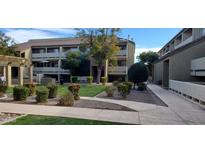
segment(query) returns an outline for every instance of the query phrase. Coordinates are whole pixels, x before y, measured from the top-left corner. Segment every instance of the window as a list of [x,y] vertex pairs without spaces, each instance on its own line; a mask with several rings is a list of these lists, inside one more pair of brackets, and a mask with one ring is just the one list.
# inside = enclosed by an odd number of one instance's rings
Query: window
[[25,58],[25,52],[21,53],[21,56],[19,57]]
[[191,37],[192,35],[192,28],[190,28],[186,30],[183,34],[183,40],[185,40]]
[[32,50],[32,54],[45,53],[45,48],[33,48]]
[[118,62],[118,66],[126,66],[126,60],[118,60],[117,64]]
[[47,53],[54,53],[59,52],[59,48],[47,48]]
[[63,52],[73,51],[77,51],[78,49],[78,47],[74,46],[72,47],[63,47]]
[[119,48],[120,46],[120,50],[126,50],[126,45],[120,45]]

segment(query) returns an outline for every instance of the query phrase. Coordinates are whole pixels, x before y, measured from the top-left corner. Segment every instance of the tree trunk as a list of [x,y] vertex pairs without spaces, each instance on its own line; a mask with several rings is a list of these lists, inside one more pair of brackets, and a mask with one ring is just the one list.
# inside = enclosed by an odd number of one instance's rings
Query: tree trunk
[[101,74],[102,69],[101,71],[101,67],[97,67],[97,84],[101,83],[100,82]]

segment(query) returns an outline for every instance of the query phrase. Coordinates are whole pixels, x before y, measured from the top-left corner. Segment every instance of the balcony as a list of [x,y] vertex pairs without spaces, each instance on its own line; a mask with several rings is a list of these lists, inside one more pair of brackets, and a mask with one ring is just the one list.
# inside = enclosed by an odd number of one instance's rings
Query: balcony
[[112,66],[108,67],[108,74],[114,75],[125,74],[123,75],[127,74],[127,66],[117,66],[111,67]]
[[191,75],[194,76],[205,76],[205,57],[201,58],[195,59],[191,61]]
[[193,37],[192,36],[188,38],[180,43],[174,47],[176,49],[185,45],[193,41]]
[[57,67],[34,67],[34,74],[59,74],[57,73],[62,74],[70,74],[70,70],[61,69],[60,67],[60,69]]
[[49,58],[50,59],[61,58],[65,58],[66,57],[66,53],[64,52],[55,52],[53,53],[32,53],[32,59],[42,59],[43,58],[44,59]]
[[128,51],[126,50],[121,50],[116,54],[119,56],[126,56]]

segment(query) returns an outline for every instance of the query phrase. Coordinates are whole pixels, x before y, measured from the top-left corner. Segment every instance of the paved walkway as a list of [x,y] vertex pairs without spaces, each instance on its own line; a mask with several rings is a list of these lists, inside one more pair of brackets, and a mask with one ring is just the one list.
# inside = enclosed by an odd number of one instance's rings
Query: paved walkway
[[[153,84],[149,84],[148,87],[162,100],[168,105],[168,108],[163,108],[158,106],[156,111],[144,113],[144,116],[150,116],[148,115],[155,116],[156,116],[156,118],[170,117],[170,119],[176,120],[177,124],[178,122],[182,124],[205,124],[205,110],[198,105],[188,101],[181,97],[177,95],[172,93],[169,91],[162,88],[158,86]],[[155,119],[157,123],[157,121],[155,118],[154,121]]]
[[138,112],[119,111],[96,109],[81,108],[71,107],[64,107],[52,106],[36,105],[16,104],[4,103],[0,103],[0,112],[4,112],[17,113],[24,114],[43,115],[54,116],[69,117],[87,119],[99,120],[104,121],[108,121],[124,123],[135,124],[140,124],[139,119]]
[[0,103],[0,112],[6,112],[26,114],[43,115],[56,116],[69,117],[98,120],[107,121],[126,123],[133,124],[146,124],[150,125],[152,124],[156,124],[160,125],[165,124],[169,125],[174,124],[174,125],[179,124],[205,124],[205,111],[201,107],[186,100],[156,85],[150,84],[147,86],[162,100],[169,106],[167,107],[161,106],[153,104],[149,104],[133,101],[120,100],[99,98],[93,97],[81,97],[82,100],[85,99],[87,100],[100,101],[122,105],[130,108],[136,110],[136,112],[126,111],[118,111],[99,109],[82,108],[72,107],[64,107],[52,106],[36,105],[16,104],[4,103]]

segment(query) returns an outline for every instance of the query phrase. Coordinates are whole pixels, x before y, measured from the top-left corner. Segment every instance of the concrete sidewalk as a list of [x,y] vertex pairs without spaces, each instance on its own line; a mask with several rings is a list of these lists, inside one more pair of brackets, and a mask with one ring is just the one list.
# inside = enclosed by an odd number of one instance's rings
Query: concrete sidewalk
[[[186,124],[205,124],[205,110],[198,105],[188,101],[181,97],[172,93],[169,91],[162,88],[158,86],[153,84],[149,84],[148,87],[162,100],[167,104],[170,111],[169,110],[170,114],[171,112],[173,113]],[[169,111],[164,111],[167,109],[158,107],[158,111],[159,110],[168,114],[168,112]],[[161,116],[163,116],[162,114]]]
[[139,120],[139,116],[138,112],[118,111],[109,110],[95,109],[84,108],[70,107],[47,106],[41,105],[34,105],[18,104],[0,103],[0,112],[5,112],[16,113],[25,114],[42,115],[53,116],[68,117],[86,119],[98,120],[103,121],[107,121],[123,123],[132,124],[140,124]]

